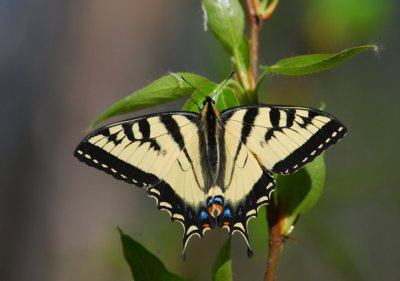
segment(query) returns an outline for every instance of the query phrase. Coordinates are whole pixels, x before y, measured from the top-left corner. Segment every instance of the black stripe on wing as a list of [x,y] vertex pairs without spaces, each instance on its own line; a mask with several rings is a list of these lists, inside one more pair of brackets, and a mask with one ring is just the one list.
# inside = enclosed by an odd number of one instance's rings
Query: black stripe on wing
[[[273,105],[257,105],[253,106],[243,106],[229,109],[220,113],[226,123],[233,122],[237,122],[242,124],[241,137],[241,141],[248,146],[250,151],[258,153],[265,168],[274,173],[285,174],[294,173],[305,165],[313,160],[331,145],[335,144],[344,137],[347,131],[344,125],[337,119],[333,116],[323,111],[311,108]],[[267,153],[272,153],[275,155],[267,155]]]
[[140,187],[152,186],[158,184],[160,181],[160,179],[154,175],[146,172],[126,162],[121,160],[99,147],[95,145],[88,142],[82,142],[75,151],[74,155],[81,161],[85,163],[90,166],[94,167],[107,173],[111,175],[118,180],[122,180],[128,183],[136,185]]
[[[293,173],[312,161],[329,147],[335,144],[345,136],[348,130],[337,119],[330,117],[333,119],[324,125],[303,144],[284,159],[278,162],[274,165],[272,170],[274,173],[289,174]],[[305,120],[306,125],[304,125],[303,129],[307,129],[307,126],[312,126],[313,117],[310,117]],[[311,111],[309,116],[315,113]]]

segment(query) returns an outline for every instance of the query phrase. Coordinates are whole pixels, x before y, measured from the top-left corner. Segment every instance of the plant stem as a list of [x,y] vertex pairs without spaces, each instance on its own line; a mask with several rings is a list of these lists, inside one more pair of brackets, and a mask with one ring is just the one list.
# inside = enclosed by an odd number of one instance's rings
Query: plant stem
[[269,232],[269,246],[268,259],[266,267],[264,281],[275,281],[278,264],[279,257],[283,247],[284,239],[280,223],[280,216],[279,211],[277,207],[273,201],[267,207],[267,216]]
[[[248,78],[250,89],[249,95],[253,95],[253,100],[255,100],[258,76],[259,65],[259,34],[265,20],[266,21],[272,16],[280,0],[271,0],[265,9],[265,3],[260,3],[260,0],[245,0],[249,27],[250,60],[250,62],[248,73]],[[268,260],[265,272],[265,281],[274,281],[276,275],[278,264],[279,255],[283,247],[284,238],[280,223],[280,216],[279,209],[272,201],[271,203],[267,208],[267,217],[269,232],[269,249]]]
[[263,23],[262,19],[258,13],[258,8],[259,8],[257,0],[246,0],[247,13],[248,17],[249,25],[249,30],[250,52],[250,64],[248,76],[249,76],[249,84],[251,90],[254,91],[256,87],[256,82],[258,78],[258,73],[259,51],[259,33],[261,29]]
[[277,7],[279,2],[279,0],[272,0],[268,5],[268,6],[263,15],[262,14],[262,19],[265,21],[269,19],[272,15]]

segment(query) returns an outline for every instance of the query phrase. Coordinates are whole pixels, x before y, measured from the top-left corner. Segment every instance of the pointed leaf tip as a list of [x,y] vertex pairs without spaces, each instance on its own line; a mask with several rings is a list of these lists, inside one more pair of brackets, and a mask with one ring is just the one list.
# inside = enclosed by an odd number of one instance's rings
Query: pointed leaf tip
[[303,75],[316,73],[331,69],[336,66],[361,53],[371,49],[376,50],[378,46],[374,45],[365,45],[347,49],[335,54],[331,53],[327,54],[318,54],[304,55],[287,58],[279,61],[275,64],[270,66],[262,66],[266,73],[271,73],[285,75]]

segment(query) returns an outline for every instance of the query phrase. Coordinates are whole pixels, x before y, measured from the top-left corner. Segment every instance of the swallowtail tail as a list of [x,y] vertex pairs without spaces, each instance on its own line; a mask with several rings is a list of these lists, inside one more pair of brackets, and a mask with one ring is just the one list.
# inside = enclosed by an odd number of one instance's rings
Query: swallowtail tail
[[346,133],[346,127],[333,116],[323,111],[304,107],[265,105],[241,106],[219,112],[212,98],[206,96],[200,113],[178,111],[153,114],[114,123],[97,129],[84,138],[75,150],[75,156],[81,161],[105,172],[120,180],[146,189],[149,196],[155,198],[158,209],[166,210],[174,221],[179,221],[184,227],[183,246],[183,253],[190,238],[194,235],[203,237],[205,232],[216,227],[225,228],[232,234],[238,232],[244,236],[250,253],[248,230],[248,221],[257,215],[260,206],[268,204],[275,185],[273,174],[292,174],[311,161],[323,151],[343,138]]

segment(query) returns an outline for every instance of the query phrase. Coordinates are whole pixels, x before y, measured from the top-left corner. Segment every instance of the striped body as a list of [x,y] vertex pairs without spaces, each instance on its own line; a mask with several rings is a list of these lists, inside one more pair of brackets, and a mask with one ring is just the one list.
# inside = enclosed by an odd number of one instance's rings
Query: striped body
[[294,173],[344,136],[347,130],[336,118],[320,110],[300,107],[258,105],[254,106],[243,106],[219,112],[211,98],[206,97],[201,114],[190,112],[170,112],[148,115],[112,124],[98,129],[88,135],[76,148],[75,155],[79,160],[106,172],[121,180],[147,189],[148,195],[156,199],[158,208],[168,211],[172,219],[181,222],[184,228],[183,244],[185,248],[190,237],[194,235],[203,236],[206,231],[216,226],[226,228],[232,235],[235,231],[241,233],[249,246],[247,226],[249,219],[257,216],[259,207],[268,203],[275,185],[272,173],[283,174]]

